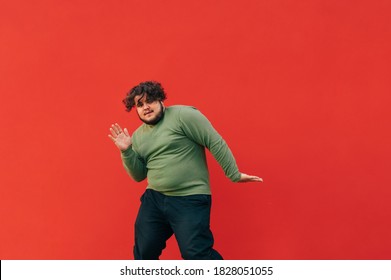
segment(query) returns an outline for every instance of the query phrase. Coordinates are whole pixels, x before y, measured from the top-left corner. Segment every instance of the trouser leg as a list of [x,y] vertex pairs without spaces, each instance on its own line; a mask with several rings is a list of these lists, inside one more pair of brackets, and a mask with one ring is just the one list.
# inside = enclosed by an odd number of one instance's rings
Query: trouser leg
[[163,213],[164,196],[156,192],[147,189],[141,198],[141,203],[135,224],[135,234],[134,257],[137,260],[153,260],[159,259],[163,249],[166,247],[166,242],[170,236],[172,236],[173,232],[168,222]]
[[177,197],[169,197],[167,201],[167,215],[176,238],[181,252],[182,258],[187,259],[222,260],[222,256],[213,248],[214,240],[213,235],[210,229],[210,221],[211,199],[211,195],[189,195],[191,196]]

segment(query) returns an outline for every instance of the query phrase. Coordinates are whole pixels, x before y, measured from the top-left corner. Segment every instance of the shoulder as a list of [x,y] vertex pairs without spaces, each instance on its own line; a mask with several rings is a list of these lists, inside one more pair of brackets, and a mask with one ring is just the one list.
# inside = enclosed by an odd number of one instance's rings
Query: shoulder
[[185,111],[184,112],[193,110],[197,110],[198,109],[193,106],[183,105],[173,105],[165,108],[167,109],[165,110],[172,112],[181,112]]
[[185,115],[200,114],[200,112],[196,107],[187,105],[175,105],[167,108],[167,110],[175,114],[177,114],[181,116]]
[[195,115],[200,114],[200,111],[196,108],[192,106],[182,105],[175,105],[167,107],[166,106],[166,110],[165,115],[170,117],[168,118],[174,118],[178,120],[180,120],[193,117]]
[[197,125],[201,126],[211,122],[207,119],[207,118],[200,110],[193,106],[177,105],[175,106],[170,106],[176,111],[175,116],[181,125],[185,125],[188,126],[189,124],[194,125],[192,126]]

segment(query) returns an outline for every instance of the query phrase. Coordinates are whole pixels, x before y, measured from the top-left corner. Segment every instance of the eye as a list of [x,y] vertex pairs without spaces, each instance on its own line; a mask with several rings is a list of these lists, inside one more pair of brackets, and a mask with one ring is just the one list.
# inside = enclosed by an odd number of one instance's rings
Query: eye
[[137,107],[142,107],[143,105],[143,103],[142,102],[138,102],[137,105]]

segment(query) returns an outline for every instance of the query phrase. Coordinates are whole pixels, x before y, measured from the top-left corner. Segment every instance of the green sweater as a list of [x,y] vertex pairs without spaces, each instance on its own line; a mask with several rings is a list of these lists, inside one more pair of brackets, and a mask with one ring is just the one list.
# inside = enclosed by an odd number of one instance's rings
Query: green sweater
[[125,169],[134,180],[138,182],[148,178],[148,188],[158,191],[166,195],[179,196],[198,194],[210,194],[209,175],[205,151],[206,146],[223,169],[226,175],[231,181],[236,182],[240,180],[240,173],[230,149],[205,116],[194,107],[184,106],[170,106],[165,109],[164,117],[155,125],[142,124],[132,135],[132,147],[120,153],[122,158]]

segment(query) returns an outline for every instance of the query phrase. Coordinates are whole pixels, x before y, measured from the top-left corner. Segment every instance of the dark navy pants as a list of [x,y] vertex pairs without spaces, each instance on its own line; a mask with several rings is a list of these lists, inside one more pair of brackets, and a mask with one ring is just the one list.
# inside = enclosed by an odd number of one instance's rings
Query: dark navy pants
[[205,260],[212,259],[221,260],[222,256],[213,248],[214,241],[210,226],[211,195],[167,196],[153,190],[147,189],[141,198],[141,204],[135,224],[135,235],[134,258],[140,260],[149,260],[158,259],[166,245],[166,241],[174,234],[178,243],[181,254],[183,259],[201,259]]

